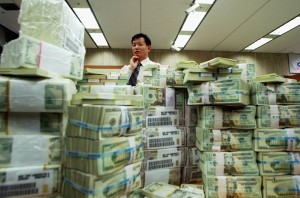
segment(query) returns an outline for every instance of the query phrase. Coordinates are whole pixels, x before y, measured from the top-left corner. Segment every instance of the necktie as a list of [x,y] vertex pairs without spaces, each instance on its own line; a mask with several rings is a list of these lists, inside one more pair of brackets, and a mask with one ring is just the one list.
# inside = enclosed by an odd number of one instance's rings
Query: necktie
[[128,85],[135,86],[136,86],[137,82],[137,78],[140,70],[140,66],[141,66],[143,65],[139,62],[137,65],[137,66],[133,72],[132,73],[129,80]]

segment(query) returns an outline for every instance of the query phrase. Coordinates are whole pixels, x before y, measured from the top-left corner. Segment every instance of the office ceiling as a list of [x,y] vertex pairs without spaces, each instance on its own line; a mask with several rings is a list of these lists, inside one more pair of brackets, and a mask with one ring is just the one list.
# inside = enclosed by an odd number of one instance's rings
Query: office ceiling
[[[254,42],[300,14],[300,0],[216,0],[200,25],[195,32],[184,50],[221,51],[228,51],[239,52]],[[81,5],[90,5],[94,13],[109,44],[112,49],[129,49],[131,36],[139,32],[143,32],[149,35],[152,41],[152,49],[169,49],[176,37],[186,16],[185,10],[190,7],[194,0],[66,0],[70,6],[75,7]],[[300,53],[300,25],[292,30],[257,49],[253,52],[278,53]],[[12,10],[5,10],[0,7],[0,24],[17,33],[19,27],[17,23],[18,11]],[[98,48],[91,39],[86,32],[85,39],[85,48]],[[0,2],[12,2],[20,6],[21,0],[0,0]]]

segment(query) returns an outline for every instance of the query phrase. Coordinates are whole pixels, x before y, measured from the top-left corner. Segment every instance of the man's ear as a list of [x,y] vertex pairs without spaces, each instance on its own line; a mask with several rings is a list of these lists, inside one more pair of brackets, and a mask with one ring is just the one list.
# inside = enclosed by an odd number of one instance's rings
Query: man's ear
[[146,46],[148,47],[148,52],[152,51],[151,50],[151,45]]

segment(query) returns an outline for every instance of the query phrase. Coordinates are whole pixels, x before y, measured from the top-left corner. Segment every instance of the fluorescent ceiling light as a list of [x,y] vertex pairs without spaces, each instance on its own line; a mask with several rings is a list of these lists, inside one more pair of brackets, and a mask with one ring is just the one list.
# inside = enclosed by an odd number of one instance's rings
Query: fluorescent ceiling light
[[297,17],[292,20],[283,25],[272,32],[271,31],[270,35],[281,35],[296,27],[300,25],[300,17]]
[[87,30],[88,29],[99,29],[98,23],[97,22],[93,14],[90,9],[91,8],[73,8],[73,9],[78,17],[81,21]]
[[177,48],[183,47],[185,46],[189,39],[190,39],[191,35],[178,35],[177,39],[175,41],[174,46],[179,47]]
[[171,48],[172,49],[176,51],[180,51],[181,49],[178,47],[174,45],[172,45]]
[[262,38],[252,44],[246,48],[244,49],[247,50],[253,50],[265,44],[266,43],[267,43],[273,39],[270,38]]
[[90,34],[92,38],[95,42],[97,46],[108,46],[108,44],[103,34],[104,33],[90,33]]
[[187,18],[184,23],[183,27],[182,27],[181,31],[195,31],[195,30],[198,26],[204,17],[206,13],[207,12],[190,12]]
[[194,4],[189,8],[185,11],[188,13],[189,13],[193,11],[199,7],[201,5],[197,3],[195,4]]
[[204,4],[213,4],[215,0],[195,0],[194,4],[195,3]]

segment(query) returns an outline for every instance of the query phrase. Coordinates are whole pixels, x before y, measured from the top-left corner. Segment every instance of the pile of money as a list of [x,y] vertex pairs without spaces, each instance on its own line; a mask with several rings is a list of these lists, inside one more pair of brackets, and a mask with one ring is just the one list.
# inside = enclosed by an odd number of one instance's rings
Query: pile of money
[[284,128],[289,127],[293,128],[300,127],[300,105],[291,105],[287,106],[281,105],[266,105],[262,106],[258,106],[257,109],[257,124],[258,128],[271,128],[269,129],[276,128]]
[[140,175],[141,161],[133,164],[128,165],[121,169],[109,175],[105,176],[101,176],[93,175],[79,171],[70,169],[65,169],[65,173],[63,191],[63,196],[66,198],[71,198],[78,197],[76,198],[104,197],[109,198],[120,197],[127,194],[141,186],[141,179]]
[[122,135],[132,135],[140,133],[142,129],[143,116],[144,112],[144,107],[136,107],[114,106],[105,106],[87,105],[82,106],[69,106],[68,112],[69,120],[67,124],[66,136],[73,137],[79,137],[91,139],[98,140],[102,138],[110,137]]
[[185,74],[180,70],[176,70],[175,68],[171,68],[167,70],[166,83],[167,86],[176,87],[180,87],[184,86],[184,78]]
[[199,65],[200,68],[221,68],[221,69],[223,68],[236,67],[237,61],[237,60],[226,58],[221,57],[217,57],[215,58],[214,58],[210,60],[205,62],[201,62]]
[[253,143],[255,151],[261,152],[266,151],[300,151],[300,128],[287,128],[285,129],[255,129],[254,134]]
[[238,177],[230,176],[209,176],[205,175],[204,177],[204,181],[205,191],[206,198],[229,197],[233,197],[262,198],[261,187],[261,177],[259,176],[236,176]]
[[185,111],[184,109],[185,115],[185,126],[192,127],[196,127],[198,122],[198,107],[196,106],[185,106]]
[[77,91],[91,94],[103,93],[116,94],[130,95],[134,95],[134,89],[132,86],[128,85],[88,85],[86,86],[81,86],[79,90]]
[[199,82],[203,82],[212,81],[216,80],[216,70],[211,71],[211,70],[206,69],[202,68],[189,68],[191,69],[187,69],[183,70],[184,76],[184,78],[183,83],[187,83],[192,82],[192,83]]
[[282,83],[287,82],[295,82],[295,80],[291,79],[284,78],[281,76],[275,73],[273,73],[271,74],[262,75],[256,76],[256,78],[252,81],[257,82],[280,82]]
[[199,167],[197,166],[186,166],[182,168],[181,184],[182,183],[190,183],[203,184],[202,175],[202,173]]
[[23,198],[42,197],[42,196],[49,197],[56,197],[60,191],[61,181],[61,165],[45,165],[43,166],[39,165],[37,166],[27,166],[8,168],[1,168],[0,171],[1,178],[0,189],[1,189],[0,193],[0,197],[9,197]]
[[144,128],[142,129],[143,141],[143,148],[146,149],[154,149],[165,148],[178,147],[185,146],[186,144],[186,133],[185,128],[181,127],[182,128],[172,127],[159,127],[155,128]]
[[[44,135],[15,135],[11,136],[5,135],[0,135],[0,168],[12,167],[33,166],[39,164],[60,164],[62,161],[62,137],[58,136]],[[27,155],[31,153],[34,155]]]
[[68,79],[39,79],[17,78],[8,78],[0,75],[0,112],[62,112],[66,112],[72,96],[76,91],[75,83]]
[[58,113],[45,113],[47,112],[42,113],[8,112],[0,112],[0,135],[31,135],[35,134],[46,135],[44,134],[58,135],[62,134],[65,130],[65,125],[66,127],[67,120],[64,114]]
[[260,175],[264,176],[283,175],[288,175],[290,174],[295,175],[299,175],[300,173],[300,158],[299,153],[293,152],[259,152],[258,155],[258,166],[260,171]]
[[256,122],[255,118],[256,108],[257,107],[249,105],[245,107],[235,107],[207,106],[203,106],[199,108],[199,110],[198,127],[202,128],[211,129],[225,129],[229,128],[246,129],[255,129],[256,127]]
[[234,67],[231,67],[222,69],[221,68],[217,69],[216,76],[216,80],[220,80],[233,79],[240,79],[244,82],[248,82],[244,80],[243,80],[241,75],[243,70],[242,68]]
[[300,84],[299,82],[291,83],[265,83],[255,82],[251,84],[251,103],[255,105],[267,105],[286,104],[300,104]]
[[208,175],[214,175],[218,176],[227,175],[258,175],[259,173],[258,167],[256,163],[256,153],[253,151],[241,151],[237,152],[201,152],[200,157],[200,162],[199,164],[203,174]]
[[204,192],[200,190],[202,189],[194,190],[192,193],[191,190],[192,186],[187,190],[188,187],[185,187],[181,188],[177,186],[168,184],[161,182],[155,182],[150,185],[143,188],[143,194],[148,197],[163,198],[179,197],[182,198],[204,198]]
[[289,175],[285,175],[287,176],[264,176],[262,177],[263,183],[263,197],[281,198],[285,197],[286,198],[295,198],[299,197],[300,176],[296,175],[295,176]]
[[84,90],[88,87],[92,85],[126,85],[128,81],[128,75],[120,75],[98,74],[85,74],[84,76],[83,74],[83,79],[77,81],[77,88],[80,90]]
[[179,186],[181,182],[181,177],[182,177],[181,173],[181,169],[180,167],[177,167],[173,168],[166,168],[154,170],[142,171],[141,173],[142,187],[147,186],[153,183],[158,181],[163,182],[174,185]]
[[145,109],[144,117],[145,123],[144,127],[149,128],[166,127],[170,127],[179,126],[179,111],[173,108],[169,107],[148,107],[146,111]]
[[187,157],[185,158],[187,158],[186,163],[187,166],[197,166],[199,162],[200,158],[200,151],[195,147],[187,147],[187,154],[186,152]]
[[175,66],[175,70],[182,70],[192,68],[199,68],[198,64],[194,61],[180,61],[178,62],[177,62]]
[[196,144],[197,148],[201,151],[241,151],[252,150],[253,146],[252,145],[253,130],[249,129],[225,129],[221,130],[215,129],[209,129],[196,127],[196,133],[197,139]]
[[241,78],[244,82],[248,82],[249,83],[253,81],[256,77],[256,68],[255,64],[245,63],[238,63],[237,66],[242,69]]
[[196,127],[185,127],[186,131],[186,146],[189,147],[195,147],[196,145]]
[[108,138],[100,140],[92,140],[80,138],[65,137],[66,151],[66,157],[65,166],[69,168],[80,170],[92,174],[99,175],[105,175],[110,174],[124,167],[125,165],[130,164],[143,159],[142,138],[140,134],[135,136],[127,137]]

